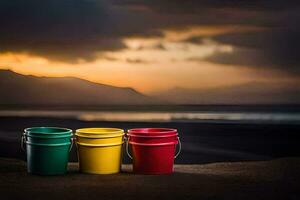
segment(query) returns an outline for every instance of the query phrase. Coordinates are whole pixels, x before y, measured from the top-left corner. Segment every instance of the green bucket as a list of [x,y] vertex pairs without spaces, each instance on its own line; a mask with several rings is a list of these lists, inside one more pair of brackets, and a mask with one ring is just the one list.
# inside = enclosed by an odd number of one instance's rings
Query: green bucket
[[27,165],[27,170],[29,173],[41,175],[58,175],[65,174],[67,170],[67,166],[69,157],[69,151],[71,150],[73,142],[72,134],[72,130],[64,128],[50,127],[34,127],[25,129],[22,138],[22,147],[24,150],[24,143],[26,143]]

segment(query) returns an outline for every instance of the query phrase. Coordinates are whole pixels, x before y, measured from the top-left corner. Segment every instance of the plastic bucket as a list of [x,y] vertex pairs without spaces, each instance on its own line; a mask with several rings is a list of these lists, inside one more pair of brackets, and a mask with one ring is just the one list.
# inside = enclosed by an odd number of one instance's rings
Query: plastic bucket
[[[181,144],[179,139],[178,134],[176,129],[160,128],[139,128],[137,129],[132,129],[128,130],[126,146],[126,150],[128,155],[133,161],[133,172],[140,174],[169,174],[173,172],[174,159],[178,156],[181,150]],[[178,152],[175,156],[176,146],[179,142],[179,148]],[[129,150],[129,143],[131,146],[133,156],[130,155]]]
[[24,143],[26,144],[27,164],[27,170],[29,173],[41,175],[58,175],[65,174],[67,170],[67,166],[69,157],[69,151],[71,150],[73,142],[72,137],[72,130],[64,128],[50,127],[35,127],[31,128],[24,129],[24,133],[22,136],[22,140],[21,145],[24,150]]
[[79,164],[79,168],[81,172],[95,174],[111,174],[120,172],[121,167],[122,145],[124,142],[124,132],[122,129],[112,128],[84,128],[76,130],[76,141],[78,156]]

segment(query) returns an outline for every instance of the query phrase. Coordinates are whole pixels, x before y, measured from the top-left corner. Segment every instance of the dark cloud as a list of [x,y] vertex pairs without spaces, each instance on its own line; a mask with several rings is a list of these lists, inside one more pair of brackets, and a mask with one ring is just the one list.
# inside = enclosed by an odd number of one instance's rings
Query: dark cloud
[[199,45],[197,44],[202,44],[204,43],[203,39],[204,40],[207,38],[200,36],[193,36],[191,37],[190,37],[181,41],[182,42],[184,42]]
[[300,48],[300,31],[299,27],[295,26],[287,26],[289,27],[270,30],[261,32],[243,33],[233,33],[217,36],[214,39],[219,42],[232,45],[234,46],[233,52],[229,53],[219,52],[206,59],[207,60],[213,62],[231,65],[239,65],[251,67],[266,68],[272,68],[284,71],[291,73],[300,73],[300,60],[299,56]]
[[0,35],[0,51],[27,52],[34,54],[45,56],[51,59],[62,60],[70,62],[74,62],[79,58],[87,60],[94,59],[96,51],[104,50],[113,50],[125,48],[125,45],[121,42],[120,38],[112,37],[112,32],[106,29],[113,22],[106,4],[100,1],[88,1],[52,0],[40,1],[30,0],[26,1],[18,0],[8,0],[0,2],[0,24],[1,28]]
[[[231,0],[227,1],[219,0],[188,0],[184,1],[178,0],[171,1],[161,0],[136,0],[132,1],[126,0],[45,0],[41,1],[33,0],[1,0],[0,5],[0,52],[27,52],[31,54],[40,55],[53,60],[58,60],[68,62],[76,62],[80,59],[89,61],[95,59],[99,52],[108,51],[117,51],[128,47],[122,42],[124,37],[162,37],[162,29],[171,29],[178,30],[189,26],[206,25],[251,25],[276,28],[295,18],[289,14],[291,10],[297,10],[299,6],[300,2],[296,1],[260,0]],[[236,39],[216,38],[218,41],[232,44],[238,41],[236,35]],[[161,43],[160,46],[152,47],[162,50],[166,49]],[[241,45],[245,45],[242,40]],[[253,44],[250,40],[248,44]]]
[[[270,59],[264,55],[264,53],[259,50],[251,49],[237,48],[233,48],[233,52],[219,52],[205,59],[207,61],[231,65],[239,65],[251,67],[264,67],[272,65],[273,66],[272,60],[268,60]],[[199,59],[195,58],[191,58],[188,60],[193,61],[200,61],[201,60]],[[201,61],[203,61],[203,59],[202,58]]]
[[98,52],[105,51],[115,51],[127,48],[122,41],[123,37],[134,36],[140,36],[144,37],[157,36],[162,36],[161,32],[155,29],[149,28],[145,25],[143,20],[147,18],[147,14],[141,12],[131,13],[127,9],[113,7],[109,1],[83,0],[45,0],[43,1],[29,0],[25,2],[21,0],[4,0],[0,2],[0,52],[25,52],[46,57],[50,59],[68,62],[76,62],[80,59],[89,61],[95,59]]
[[112,0],[116,4],[122,5],[126,5],[129,7],[135,8],[138,6],[143,7],[148,7],[154,10],[158,11],[162,11],[181,13],[186,12],[191,13],[195,13],[200,10],[222,8],[228,8],[252,10],[275,11],[288,9],[292,8],[299,7],[300,5],[299,1],[295,0],[286,1],[282,0],[225,0],[227,1],[221,0],[185,0],[184,2],[181,0],[174,0],[170,1],[166,0]]
[[146,64],[150,62],[142,59],[134,59],[128,58],[127,57],[126,62],[133,64]]
[[[235,65],[266,69],[270,68],[293,74],[300,74],[300,60],[299,56],[300,48],[300,24],[298,23],[300,20],[300,10],[297,6],[294,8],[290,8],[289,12],[276,12],[276,14],[281,17],[275,20],[272,27],[266,26],[264,29],[253,31],[232,32],[214,36],[211,36],[209,39],[219,43],[233,46],[233,52],[224,52],[220,51],[216,52],[211,56],[205,59],[207,61],[230,65]],[[194,36],[181,41],[198,45],[203,43],[207,38],[200,36]],[[187,60],[196,62],[205,60],[199,56],[199,57],[188,58]]]
[[146,50],[144,49],[148,50],[146,49],[155,50],[163,50],[163,51],[167,50],[163,44],[162,43],[158,43],[153,45],[147,46],[141,46],[138,48],[136,49],[139,50]]

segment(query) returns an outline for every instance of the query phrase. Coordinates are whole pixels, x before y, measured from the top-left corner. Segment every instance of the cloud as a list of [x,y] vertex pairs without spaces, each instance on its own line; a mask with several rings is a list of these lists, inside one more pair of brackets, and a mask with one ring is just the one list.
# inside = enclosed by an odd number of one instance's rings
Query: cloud
[[[217,53],[206,58],[201,60],[202,61],[204,60],[223,64],[232,65],[240,65],[250,67],[264,67],[272,65],[272,61],[267,58],[264,54],[265,53],[258,50],[241,48],[233,48],[233,52],[217,52]],[[192,59],[193,58],[189,59],[195,61],[200,61],[200,60],[196,58]]]
[[132,13],[126,9],[112,6],[111,1],[81,0],[76,0],[72,1],[66,0],[47,0],[41,1],[29,0],[25,2],[18,0],[4,0],[0,2],[0,25],[2,28],[0,34],[0,52],[24,52],[45,57],[51,60],[55,60],[74,63],[80,60],[91,61],[97,58],[99,53],[107,51],[117,51],[127,48],[123,41],[125,37],[141,36],[144,37],[162,36],[161,32],[146,25],[143,20],[147,18],[147,14],[140,12]]
[[190,37],[181,41],[182,42],[184,42],[194,44],[203,44],[203,39],[204,41],[205,37],[199,36],[193,36],[191,37]]
[[165,46],[161,43],[157,43],[152,45],[142,46],[139,47],[135,50],[149,50],[147,49],[154,50],[163,50],[163,51],[167,50]]
[[136,7],[150,8],[157,11],[163,11],[171,13],[173,12],[178,13],[185,13],[183,12],[191,13],[195,13],[200,10],[212,9],[219,8],[233,8],[247,10],[262,10],[279,11],[292,8],[299,7],[300,5],[299,1],[295,0],[286,1],[282,0],[225,0],[227,1],[221,0],[185,0],[184,3],[180,0],[174,0],[170,1],[166,0],[150,0],[152,1],[146,0],[113,0],[114,3],[120,5],[126,5],[130,8],[138,8]]
[[51,0],[41,1],[29,0],[25,2],[16,0],[5,0],[0,2],[0,26],[2,27],[0,35],[1,52],[11,51],[14,52],[25,52],[34,54],[44,56],[50,59],[74,62],[78,59],[91,60],[95,58],[97,51],[108,50],[118,50],[126,47],[118,37],[111,37],[112,32],[105,29],[113,22],[106,4],[100,1],[83,1]]
[[240,34],[233,33],[216,36],[214,39],[218,42],[231,45],[235,47],[232,52],[218,52],[205,59],[208,61],[224,64],[233,65],[245,66],[257,68],[271,68],[284,71],[290,73],[296,73],[300,74],[300,60],[299,56],[300,48],[300,28],[296,26],[287,26],[287,27],[269,30],[268,31],[248,33],[238,33]]
[[[198,56],[186,59],[189,61],[198,62],[208,61],[233,66],[243,66],[261,69],[273,69],[292,74],[300,74],[300,60],[299,56],[300,48],[300,24],[298,23],[300,20],[300,10],[297,6],[294,8],[290,8],[287,12],[276,10],[276,16],[274,21],[268,25],[266,25],[264,29],[258,30],[241,31],[229,32],[210,36],[209,39],[219,44],[229,45],[232,46],[233,51],[227,52],[217,51],[213,54],[205,58]],[[181,41],[197,45],[201,45],[208,38],[201,36],[193,36]]]
[[146,64],[150,62],[142,59],[136,59],[128,58],[127,57],[126,62],[133,64]]
[[[228,1],[214,0],[187,0],[183,2],[180,0],[169,1],[163,0],[83,0],[45,0],[41,1],[31,0],[24,1],[18,0],[2,0],[0,3],[0,26],[2,27],[0,33],[0,52],[25,52],[31,54],[38,55],[52,60],[56,60],[66,62],[77,62],[81,60],[91,61],[97,58],[102,52],[123,50],[128,47],[124,43],[124,38],[133,37],[163,37],[163,30],[170,29],[181,30],[186,27],[210,25],[216,26],[221,25],[249,25],[274,27],[293,18],[286,14],[288,11],[297,9],[299,5],[299,1],[281,1],[277,0],[253,1],[240,1],[232,0]],[[151,48],[163,50],[165,49],[163,45],[158,45]]]

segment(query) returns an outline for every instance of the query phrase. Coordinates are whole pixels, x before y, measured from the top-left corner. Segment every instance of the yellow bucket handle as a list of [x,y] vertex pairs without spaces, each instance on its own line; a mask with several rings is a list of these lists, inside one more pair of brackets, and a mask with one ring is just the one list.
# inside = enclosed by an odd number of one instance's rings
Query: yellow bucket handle
[[[130,153],[129,150],[129,136],[126,140],[126,152],[129,158],[132,159],[133,159],[133,158]],[[177,137],[179,147],[178,151],[174,157],[175,158],[177,158],[179,155],[181,151],[182,147],[181,142],[179,137]]]

